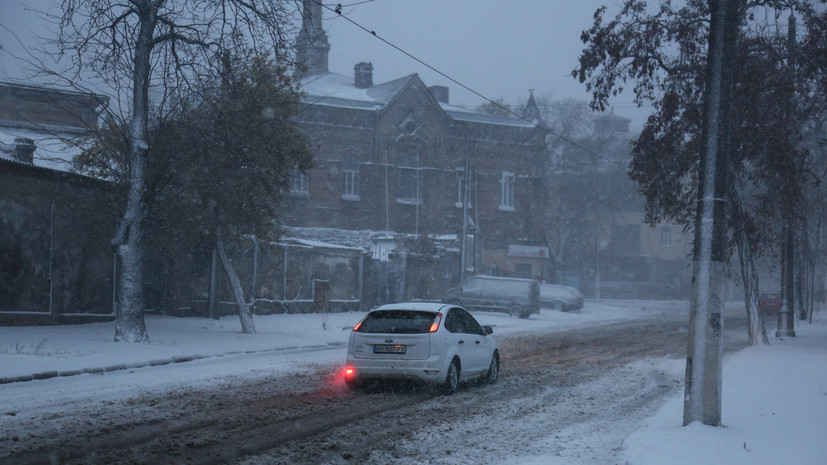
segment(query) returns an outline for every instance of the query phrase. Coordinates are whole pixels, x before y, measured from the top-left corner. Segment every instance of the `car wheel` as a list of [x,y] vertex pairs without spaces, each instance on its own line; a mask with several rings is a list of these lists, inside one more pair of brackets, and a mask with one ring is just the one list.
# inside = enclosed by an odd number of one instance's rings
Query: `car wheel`
[[459,364],[456,356],[451,362],[448,368],[445,380],[442,387],[445,394],[452,394],[457,391],[459,384]]
[[511,316],[518,317],[522,317],[523,312],[521,307],[522,306],[514,304],[516,305],[511,305],[509,308],[509,313]]
[[492,357],[490,364],[489,369],[484,379],[485,383],[491,384],[496,383],[499,375],[499,361],[498,352],[495,351]]

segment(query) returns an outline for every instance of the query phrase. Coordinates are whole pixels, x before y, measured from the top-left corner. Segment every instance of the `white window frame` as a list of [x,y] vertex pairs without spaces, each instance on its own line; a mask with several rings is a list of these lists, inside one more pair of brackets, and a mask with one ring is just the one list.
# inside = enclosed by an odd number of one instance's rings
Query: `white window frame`
[[309,197],[309,176],[298,168],[296,168],[291,172],[289,181],[290,183],[290,192],[295,195],[299,195]]
[[669,226],[664,226],[660,232],[660,245],[663,247],[674,247],[674,234],[673,229]]
[[515,176],[514,172],[504,171],[502,173],[500,182],[501,186],[501,192],[499,209],[503,211],[515,211],[515,206],[514,202],[515,198]]
[[[457,197],[454,205],[458,208],[463,208],[464,194],[465,175],[464,168],[456,168],[457,180]],[[469,209],[470,207],[470,201],[469,203]]]
[[397,166],[397,180],[398,178],[397,192],[401,194],[406,194],[409,192],[402,192],[402,187],[408,187],[402,180],[410,175],[414,183],[414,197],[407,197],[397,196],[396,202],[406,204],[422,204],[422,177],[420,163],[420,156],[418,151],[414,149],[410,149],[403,153],[413,159],[404,159],[400,153],[400,160]]
[[360,200],[359,189],[359,167],[358,162],[347,160],[343,164],[342,172],[343,176],[343,188],[342,199],[347,200],[356,201]]

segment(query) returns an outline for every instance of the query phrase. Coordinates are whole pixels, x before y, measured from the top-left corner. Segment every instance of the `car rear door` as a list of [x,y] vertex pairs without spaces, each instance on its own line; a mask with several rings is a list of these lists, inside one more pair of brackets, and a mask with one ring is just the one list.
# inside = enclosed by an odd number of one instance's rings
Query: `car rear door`
[[460,357],[462,366],[462,378],[479,376],[483,370],[487,370],[491,353],[488,348],[490,344],[482,328],[468,312],[461,308],[451,308],[446,318],[445,327],[447,331],[447,336],[457,348],[457,352]]
[[493,340],[488,337],[482,327],[470,313],[463,309],[457,309],[462,322],[463,330],[463,335],[466,336],[466,342],[471,348],[471,359],[473,362],[473,371],[475,375],[480,375],[488,370],[491,357],[493,353]]

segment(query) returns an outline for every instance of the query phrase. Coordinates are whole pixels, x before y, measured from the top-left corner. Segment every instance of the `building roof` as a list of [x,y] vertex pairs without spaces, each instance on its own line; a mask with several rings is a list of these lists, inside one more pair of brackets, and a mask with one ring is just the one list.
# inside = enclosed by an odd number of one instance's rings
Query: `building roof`
[[[417,83],[424,85],[418,75],[414,73],[394,80],[363,89],[355,87],[354,78],[335,73],[323,73],[311,76],[301,81],[301,89],[304,93],[302,100],[305,104],[347,108],[370,111],[378,111],[384,108],[401,92],[406,88]],[[443,102],[437,102],[444,112],[451,118],[458,121],[528,128],[536,127],[532,122],[517,118],[492,115],[476,110],[453,105]]]
[[33,162],[35,166],[63,171],[69,171],[72,159],[82,151],[71,141],[78,136],[73,132],[62,132],[40,131],[32,129],[4,126],[0,121],[0,159],[16,160],[13,154],[15,140],[19,138],[31,139],[36,147]]
[[99,115],[99,108],[108,102],[108,98],[100,95],[69,90],[5,82],[0,82],[0,159],[9,160],[17,160],[15,146],[21,141],[35,146],[32,162],[37,167],[69,171],[72,159],[82,151],[78,143],[97,126]]

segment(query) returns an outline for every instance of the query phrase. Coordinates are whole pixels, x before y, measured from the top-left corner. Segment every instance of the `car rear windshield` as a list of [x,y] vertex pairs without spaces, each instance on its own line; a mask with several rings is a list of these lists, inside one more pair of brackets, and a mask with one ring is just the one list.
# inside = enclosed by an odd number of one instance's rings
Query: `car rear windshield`
[[382,310],[371,312],[362,323],[357,331],[364,333],[384,333],[407,334],[428,333],[434,319],[437,314],[433,312],[424,311],[402,310]]

